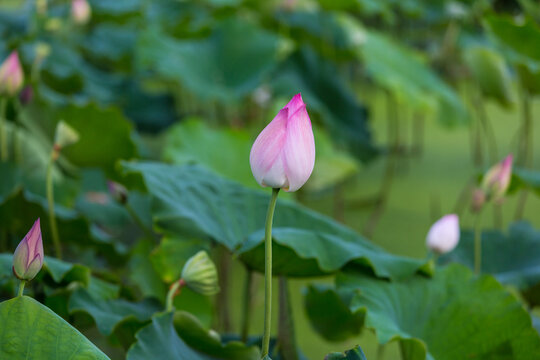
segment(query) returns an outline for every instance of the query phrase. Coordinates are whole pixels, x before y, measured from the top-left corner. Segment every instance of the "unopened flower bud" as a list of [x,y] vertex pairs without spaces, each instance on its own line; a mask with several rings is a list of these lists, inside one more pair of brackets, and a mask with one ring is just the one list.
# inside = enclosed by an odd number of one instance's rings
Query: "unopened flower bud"
[[31,103],[33,99],[34,93],[33,89],[31,85],[26,85],[22,90],[19,95],[19,99],[22,105],[27,105]]
[[186,263],[183,268],[181,276],[187,286],[196,292],[205,295],[213,295],[219,292],[218,277],[216,267],[208,255],[205,251],[200,251],[190,258]]
[[79,141],[79,135],[77,131],[63,121],[62,120],[58,122],[56,127],[55,136],[54,142],[55,150],[59,151],[65,147],[71,145]]
[[77,24],[82,25],[86,24],[90,20],[91,14],[91,10],[90,6],[86,0],[73,0],[71,8],[71,14],[73,21]]
[[40,225],[40,219],[38,218],[30,230],[17,247],[13,256],[13,272],[15,276],[21,280],[29,281],[33,279],[41,269],[44,261],[44,255]]
[[250,165],[255,179],[260,185],[275,188],[280,188],[292,192],[302,187],[309,178],[313,170],[315,159],[315,145],[311,122],[301,95],[297,94],[291,100],[262,131],[253,144],[250,155]]
[[0,67],[0,95],[4,95],[15,96],[22,87],[24,82],[24,74],[19,59],[17,51],[13,51],[3,63]]
[[510,153],[504,160],[490,168],[486,174],[484,175],[481,187],[485,194],[486,200],[491,201],[489,200],[497,201],[503,198],[510,184],[512,172],[512,167],[513,157]]
[[113,199],[115,199],[118,203],[122,204],[126,204],[127,202],[127,198],[128,194],[127,190],[123,185],[113,181],[108,181],[107,184],[109,191],[109,192]]
[[444,216],[432,225],[427,235],[426,242],[429,249],[436,253],[441,254],[447,253],[453,250],[458,244],[460,236],[459,219],[457,215],[453,214],[449,214]]
[[472,194],[471,209],[474,212],[479,212],[482,208],[483,206],[486,201],[486,197],[484,191],[481,189],[475,189]]

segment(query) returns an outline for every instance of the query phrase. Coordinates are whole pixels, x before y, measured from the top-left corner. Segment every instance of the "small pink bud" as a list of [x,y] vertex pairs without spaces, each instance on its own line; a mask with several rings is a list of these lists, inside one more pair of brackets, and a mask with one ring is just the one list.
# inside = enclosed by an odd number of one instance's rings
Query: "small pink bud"
[[33,89],[32,86],[28,85],[22,89],[22,90],[19,95],[19,99],[22,105],[27,105],[31,103],[33,99],[34,95]]
[[127,202],[127,198],[128,194],[127,190],[123,185],[113,181],[108,181],[107,184],[109,191],[109,192],[113,199],[114,199],[121,204],[126,204]]
[[86,0],[73,0],[71,8],[71,14],[73,21],[77,24],[82,25],[86,24],[90,20],[91,14],[91,10],[90,6]]
[[256,180],[260,185],[275,188],[280,188],[292,192],[302,187],[309,178],[313,170],[315,159],[315,142],[310,119],[300,94],[296,94],[291,100],[262,131],[255,141],[251,150],[250,161],[252,172]]
[[17,52],[13,51],[3,63],[0,67],[0,94],[12,96],[16,95],[17,93],[22,87],[24,80],[24,76]]
[[40,226],[40,219],[38,218],[30,230],[17,247],[13,256],[13,272],[17,278],[28,281],[32,280],[42,268],[44,257],[42,238]]
[[486,200],[486,196],[483,190],[481,189],[475,189],[473,192],[472,197],[471,210],[474,212],[479,212],[482,208]]
[[481,189],[485,192],[487,200],[492,200],[496,201],[501,199],[505,194],[510,184],[512,172],[512,167],[513,157],[511,153],[499,163],[490,168],[483,178]]
[[428,248],[434,252],[441,254],[452,251],[457,245],[459,241],[460,235],[459,219],[457,215],[453,214],[449,214],[444,216],[432,225],[427,235],[426,241]]

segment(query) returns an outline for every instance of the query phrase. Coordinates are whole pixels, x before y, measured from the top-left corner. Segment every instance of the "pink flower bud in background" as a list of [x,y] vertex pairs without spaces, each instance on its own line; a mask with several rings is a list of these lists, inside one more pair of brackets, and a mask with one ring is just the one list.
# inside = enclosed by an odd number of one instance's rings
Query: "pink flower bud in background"
[[471,209],[473,212],[479,212],[482,208],[486,200],[486,196],[483,190],[481,189],[475,189],[473,192],[472,196],[472,200]]
[[282,189],[292,192],[302,187],[309,178],[313,170],[315,159],[315,142],[310,119],[300,94],[296,94],[291,100],[262,131],[255,141],[251,150],[250,161],[252,172],[257,182],[262,186]]
[[13,51],[3,63],[0,67],[0,95],[4,95],[15,96],[22,87],[24,80],[24,76],[17,52]]
[[34,95],[33,89],[32,86],[28,85],[22,89],[22,90],[19,95],[19,99],[22,105],[27,105],[31,103],[33,99]]
[[30,230],[17,247],[13,256],[13,272],[17,278],[28,281],[32,280],[42,268],[44,257],[42,238],[40,226],[40,219],[38,218]]
[[510,184],[512,172],[512,167],[513,157],[511,153],[504,160],[490,168],[483,178],[481,189],[485,192],[487,200],[493,200],[495,201],[501,199],[505,194]]
[[73,21],[77,24],[82,25],[86,24],[90,20],[91,14],[91,10],[90,6],[86,0],[73,0],[71,8],[71,14]]
[[449,214],[444,216],[432,225],[427,235],[426,242],[429,249],[439,254],[450,252],[456,247],[459,241],[460,235],[459,219],[457,215],[453,214]]
[[128,193],[127,190],[123,185],[113,181],[108,181],[107,184],[109,192],[113,199],[114,199],[121,204],[126,204],[127,202]]

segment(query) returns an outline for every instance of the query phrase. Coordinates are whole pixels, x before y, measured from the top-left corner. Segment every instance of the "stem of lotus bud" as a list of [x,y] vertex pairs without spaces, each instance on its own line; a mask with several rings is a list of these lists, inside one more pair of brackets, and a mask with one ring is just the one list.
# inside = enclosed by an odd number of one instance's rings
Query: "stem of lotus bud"
[[180,279],[171,285],[167,294],[166,301],[166,312],[170,312],[174,310],[174,306],[173,303],[174,297],[180,294],[182,287],[186,284],[184,280]]
[[476,213],[474,228],[474,246],[475,250],[474,257],[474,268],[476,274],[480,274],[481,270],[482,249],[481,228],[481,215],[482,211],[481,210]]
[[17,297],[23,296],[24,290],[24,289],[26,282],[25,280],[21,280],[19,286],[18,293]]
[[7,98],[0,98],[0,158],[3,162],[7,161],[8,157],[7,133],[6,126],[6,118],[5,120],[7,105]]
[[269,354],[269,349],[271,326],[271,313],[272,291],[272,229],[273,217],[277,200],[280,188],[273,188],[272,195],[269,204],[266,218],[265,229],[265,305],[264,328],[262,347],[262,358],[265,358]]
[[55,252],[57,258],[60,259],[62,258],[62,250],[59,237],[56,219],[55,215],[54,202],[54,194],[52,172],[53,166],[55,161],[58,156],[58,152],[56,148],[57,147],[53,147],[49,161],[47,166],[46,179],[46,191],[48,203],[48,211],[49,219]]

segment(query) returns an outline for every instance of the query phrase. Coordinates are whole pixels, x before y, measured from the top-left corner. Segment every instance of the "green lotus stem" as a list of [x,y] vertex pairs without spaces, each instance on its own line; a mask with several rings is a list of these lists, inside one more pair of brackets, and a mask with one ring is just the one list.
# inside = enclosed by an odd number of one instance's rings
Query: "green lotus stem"
[[241,338],[242,342],[246,342],[249,334],[249,327],[253,305],[252,298],[253,300],[253,292],[254,274],[252,270],[248,270],[246,276],[246,280],[245,282],[244,293],[243,312],[242,321]]
[[13,144],[14,158],[16,163],[20,163],[22,161],[21,150],[21,145],[19,139],[19,129],[22,127],[21,122],[19,115],[20,111],[21,111],[22,107],[18,99],[19,98],[15,98],[14,103],[16,108],[15,119],[15,125],[12,136],[13,138]]
[[272,228],[273,218],[278,194],[280,189],[275,187],[272,191],[272,195],[269,204],[266,218],[265,229],[265,304],[264,329],[262,345],[262,358],[268,355],[269,349],[271,326],[272,284]]
[[376,359],[378,360],[382,360],[384,359],[384,355],[385,345],[383,344],[379,344],[377,348]]
[[166,312],[170,312],[174,310],[174,307],[173,302],[174,298],[181,289],[185,284],[184,280],[180,279],[172,284],[167,294],[166,301]]
[[[529,93],[525,90],[522,91],[522,107],[523,121],[521,137],[521,141],[522,147],[520,153],[519,164],[527,168],[532,168],[533,158],[533,130],[532,113],[530,97]],[[517,221],[522,219],[525,208],[528,192],[525,188],[520,193],[514,219]]]
[[6,118],[5,120],[7,105],[7,101],[5,98],[1,98],[0,101],[0,157],[3,162],[7,161],[8,157],[7,131],[6,128]]
[[480,223],[481,225],[481,209],[476,215],[474,226],[474,246],[475,250],[474,257],[474,268],[476,274],[480,274],[481,268],[482,253],[481,255],[482,248],[481,229]]
[[26,282],[25,280],[21,280],[19,284],[18,295],[17,295],[18,297],[23,296],[24,289]]
[[47,167],[46,178],[46,191],[48,203],[49,220],[50,224],[53,241],[56,256],[58,259],[62,259],[62,250],[60,242],[59,237],[54,207],[54,194],[52,173],[53,165],[57,156],[58,156],[57,150],[53,148]]
[[298,352],[296,347],[295,338],[294,324],[288,284],[286,276],[280,276],[279,281],[279,318],[277,342],[279,345],[281,355],[283,360],[298,360]]

